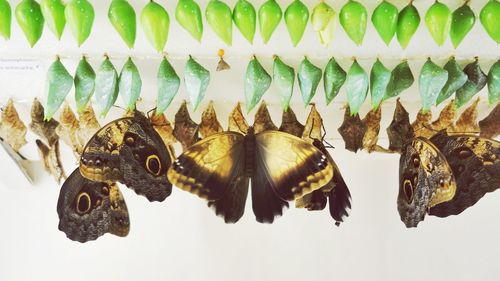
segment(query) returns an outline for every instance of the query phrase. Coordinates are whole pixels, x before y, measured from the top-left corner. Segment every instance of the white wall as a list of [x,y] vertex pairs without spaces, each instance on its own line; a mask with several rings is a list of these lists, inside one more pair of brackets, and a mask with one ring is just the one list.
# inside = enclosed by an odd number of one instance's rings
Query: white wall
[[[82,244],[70,241],[57,228],[56,204],[60,186],[43,173],[34,187],[24,181],[4,151],[0,148],[0,219],[2,226],[0,237],[0,280],[139,280],[165,279],[170,280],[304,280],[499,280],[498,254],[500,250],[500,197],[499,193],[489,194],[477,204],[460,215],[443,219],[428,217],[415,229],[406,229],[400,220],[396,207],[398,184],[398,155],[355,153],[344,151],[337,129],[342,122],[344,91],[330,107],[324,107],[323,91],[319,91],[315,99],[325,120],[329,138],[336,148],[331,152],[350,188],[353,199],[353,209],[347,221],[337,229],[326,211],[315,213],[290,209],[272,225],[256,224],[250,207],[238,225],[226,225],[197,197],[176,189],[164,203],[150,203],[125,187],[121,188],[128,206],[131,222],[131,231],[127,239],[106,235],[93,242]],[[432,42],[422,22],[419,31],[406,51],[402,51],[396,41],[386,48],[369,22],[364,46],[355,48],[338,25],[337,38],[328,50],[320,47],[310,25],[300,46],[292,49],[283,22],[268,46],[262,45],[257,32],[254,47],[247,44],[235,28],[233,48],[226,48],[227,58],[232,67],[230,71],[213,74],[205,102],[213,98],[222,123],[237,100],[243,100],[243,72],[252,53],[256,53],[267,69],[271,70],[271,56],[275,53],[284,56],[286,61],[297,66],[303,54],[310,56],[313,62],[323,67],[330,55],[335,55],[346,68],[350,65],[349,57],[357,56],[367,71],[378,54],[388,66],[394,66],[402,56],[409,58],[415,77],[428,54],[442,65],[453,52],[464,65],[479,55],[485,72],[500,55],[500,47],[487,37],[478,20],[471,34],[457,50],[453,51],[450,41],[440,49]],[[108,1],[92,1],[96,8],[96,24],[90,39],[79,50],[67,29],[60,44],[47,29],[41,41],[31,51],[15,23],[11,42],[0,42],[0,105],[13,96],[24,121],[28,124],[30,102],[34,96],[44,99],[45,71],[57,53],[72,73],[82,52],[90,55],[92,64],[97,68],[104,52],[108,53],[119,70],[127,53],[134,56],[144,80],[142,110],[151,109],[155,96],[155,75],[160,56],[155,55],[139,29],[135,50],[128,51],[106,19]],[[175,22],[173,13],[176,1],[160,1],[171,14],[171,30],[166,50],[178,72],[182,73],[188,52],[195,55],[211,70],[215,70],[217,49],[223,47],[206,24],[203,46],[196,43]],[[418,88],[416,84],[401,96],[413,119],[419,106]],[[385,129],[390,121],[395,104],[392,100],[383,106],[381,144],[386,145]],[[263,97],[268,101],[275,123],[280,124],[280,110],[272,90]],[[29,132],[30,143],[21,151],[32,160],[38,160],[33,135]],[[68,148],[63,146],[64,164],[68,174],[77,166]],[[298,91],[292,103],[301,120],[305,120],[308,110],[302,106]],[[167,115],[171,119],[186,94],[182,87]],[[415,1],[422,17],[432,0]],[[480,118],[488,113],[484,90],[480,109]],[[487,1],[472,1],[472,6],[477,15]],[[328,1],[338,12],[345,1]],[[452,9],[461,5],[461,1],[445,1]],[[131,1],[138,11],[147,1]],[[378,1],[363,1],[372,11]],[[361,112],[362,117],[369,109],[368,100]],[[109,119],[123,114],[118,110],[114,110]],[[311,9],[317,1],[305,1]],[[408,1],[397,1],[399,9]],[[203,10],[208,1],[199,1]],[[289,1],[279,1],[283,9]],[[200,111],[192,114],[199,121]],[[264,1],[251,1],[257,6]],[[13,65],[17,70],[6,70]]]

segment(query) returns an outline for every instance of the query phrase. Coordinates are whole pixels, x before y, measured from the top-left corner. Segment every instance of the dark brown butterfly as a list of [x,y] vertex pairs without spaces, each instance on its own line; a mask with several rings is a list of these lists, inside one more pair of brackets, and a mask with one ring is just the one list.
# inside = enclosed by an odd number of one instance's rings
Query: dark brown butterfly
[[128,211],[122,195],[116,184],[91,181],[83,177],[77,168],[65,182],[61,188],[57,206],[57,211],[59,218],[59,230],[63,231],[69,239],[83,243],[88,241],[95,240],[106,233],[110,233],[122,237],[127,236],[130,227]]
[[469,207],[472,206],[486,194],[500,188],[500,142],[494,140],[466,134],[448,135],[445,130],[431,137],[430,140],[442,153],[446,158],[456,179],[457,189],[455,196],[450,200],[442,203],[430,208],[429,214],[441,217],[459,214]]
[[337,226],[345,220],[343,219],[349,216],[349,210],[351,207],[351,194],[342,176],[338,167],[329,153],[321,140],[315,139],[313,145],[319,149],[326,155],[329,162],[334,167],[334,175],[330,182],[320,189],[308,194],[303,197],[296,200],[296,206],[306,208],[309,210],[323,210],[326,206],[327,198],[329,202],[329,211],[331,216],[335,221]]
[[399,172],[399,191],[397,203],[398,209],[401,219],[407,227],[416,227],[419,222],[423,220],[429,208],[452,199],[457,188],[455,177],[445,157],[436,146],[427,139],[422,137],[418,137],[413,139],[410,143],[404,146],[400,159]]
[[211,202],[217,214],[223,216],[227,223],[237,222],[243,214],[248,191],[249,179],[252,178],[252,205],[257,221],[262,222],[272,223],[275,217],[282,214],[282,209],[287,205],[287,201],[294,200],[322,187],[330,181],[333,175],[333,168],[325,156],[319,149],[299,138],[283,132],[271,130],[255,134],[251,126],[246,135],[235,132],[223,132],[212,135],[198,142],[190,147],[174,161],[168,172],[168,178],[176,186]]
[[[324,139],[325,135],[321,132],[324,131],[322,116],[321,117],[314,104],[313,104],[305,126],[301,126],[303,130],[300,134],[304,140],[310,142],[324,154],[334,169],[334,174],[332,179],[324,186],[320,189],[314,191],[300,198],[295,201],[296,207],[300,208],[304,208],[311,211],[323,210],[326,206],[328,200],[329,202],[329,209],[331,217],[335,220],[337,226],[349,215],[348,211],[351,207],[351,197],[350,192],[336,164],[324,144]],[[291,126],[288,129],[294,132],[293,127],[298,128],[299,126]],[[283,118],[288,115],[284,111]]]
[[167,148],[159,135],[154,129],[148,119],[141,112],[136,112],[134,116],[118,119],[101,128],[89,141],[83,151],[80,162],[80,171],[83,176],[93,181],[104,182],[120,182],[132,189],[139,195],[143,195],[150,201],[162,201],[171,194],[172,186],[168,180],[166,174],[172,160]]

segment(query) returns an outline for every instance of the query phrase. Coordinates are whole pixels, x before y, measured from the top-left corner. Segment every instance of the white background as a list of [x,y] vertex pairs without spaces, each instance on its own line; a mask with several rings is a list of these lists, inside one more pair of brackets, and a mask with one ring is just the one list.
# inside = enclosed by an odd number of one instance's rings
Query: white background
[[[396,207],[398,184],[398,155],[355,153],[345,151],[337,130],[342,121],[345,91],[328,107],[324,107],[324,93],[320,90],[314,98],[325,120],[329,138],[336,148],[331,152],[351,190],[353,201],[353,209],[347,221],[339,227],[335,226],[327,211],[312,213],[291,208],[272,225],[262,225],[255,222],[249,201],[246,214],[237,225],[226,225],[197,197],[176,189],[164,203],[150,203],[125,187],[121,188],[128,206],[131,222],[131,232],[127,238],[119,238],[108,234],[93,242],[82,244],[68,240],[57,228],[58,221],[56,209],[60,185],[41,172],[34,187],[27,184],[4,151],[0,149],[0,219],[2,227],[0,237],[0,280],[226,280],[472,280],[499,280],[498,256],[500,252],[500,193],[488,194],[477,204],[460,215],[443,219],[428,217],[415,229],[407,229],[399,219]],[[433,1],[414,1],[422,17],[420,28],[406,51],[401,50],[395,39],[387,48],[369,22],[363,47],[355,47],[338,25],[336,39],[327,50],[321,47],[310,25],[298,48],[292,48],[283,21],[268,45],[263,45],[257,32],[254,45],[250,46],[233,26],[234,46],[226,49],[227,61],[233,66],[230,71],[215,73],[216,51],[223,46],[206,24],[203,42],[199,44],[180,28],[174,18],[175,1],[159,1],[170,12],[171,26],[166,52],[181,77],[188,53],[192,54],[213,73],[203,108],[208,100],[213,99],[221,121],[225,127],[227,114],[238,100],[243,101],[243,80],[245,67],[252,54],[256,54],[267,69],[271,71],[273,53],[282,56],[286,62],[296,67],[305,54],[316,64],[324,68],[329,57],[334,55],[347,70],[353,57],[357,57],[368,72],[377,55],[390,68],[407,57],[416,77],[427,56],[431,55],[438,64],[443,65],[453,53],[463,66],[478,56],[485,72],[499,56],[500,48],[486,34],[478,20],[473,30],[455,52],[449,41],[442,47],[436,47],[423,24],[424,13]],[[143,102],[138,108],[145,110],[152,108],[155,97],[155,74],[161,58],[152,49],[139,28],[135,50],[129,51],[108,22],[106,16],[109,1],[92,1],[96,10],[96,20],[90,39],[79,49],[67,28],[60,43],[46,28],[42,40],[31,50],[17,25],[13,25],[12,39],[8,42],[0,41],[0,106],[12,96],[23,120],[29,124],[29,108],[33,97],[45,98],[45,71],[58,53],[72,73],[82,53],[88,54],[96,70],[104,53],[108,53],[119,71],[127,55],[132,55],[141,72],[143,80]],[[413,120],[419,107],[418,82],[401,96]],[[383,105],[383,117],[380,143],[385,146],[387,142],[385,130],[392,116],[394,100]],[[275,122],[279,125],[281,112],[272,88],[264,97],[268,103]],[[76,161],[67,147],[63,145],[64,163],[67,175],[76,167]],[[297,90],[291,104],[303,122],[309,109],[303,107]],[[21,151],[32,160],[38,160],[33,135],[29,133],[29,143]],[[186,95],[183,87],[167,112],[170,120]],[[484,90],[480,109],[480,119],[489,112]],[[477,15],[487,1],[472,1],[472,7]],[[363,1],[371,14],[378,1]],[[147,1],[130,1],[139,12]],[[338,12],[345,1],[328,1]],[[462,1],[445,1],[454,10]],[[369,110],[369,99],[361,111],[361,117]],[[110,118],[124,113],[114,108]],[[318,1],[305,1],[311,10]],[[408,1],[393,2],[401,9]],[[283,11],[290,1],[279,1]],[[201,110],[192,114],[198,122]],[[199,1],[203,11],[207,1]],[[257,7],[264,1],[251,1]]]

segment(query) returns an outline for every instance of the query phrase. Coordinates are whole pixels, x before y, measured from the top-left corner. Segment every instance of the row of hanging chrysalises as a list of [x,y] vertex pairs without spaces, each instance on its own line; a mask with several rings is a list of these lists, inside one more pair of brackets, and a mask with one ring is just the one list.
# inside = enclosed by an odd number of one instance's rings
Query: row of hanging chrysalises
[[[263,223],[272,223],[293,200],[296,207],[311,211],[322,210],[329,204],[329,211],[338,226],[345,218],[351,206],[351,198],[347,183],[329,152],[321,117],[314,104],[304,125],[298,121],[291,108],[283,112],[282,122],[279,128],[272,121],[264,103],[259,107],[252,127],[246,122],[239,103],[230,114],[227,131],[222,128],[211,103],[205,110],[199,124],[191,119],[185,102],[176,114],[173,128],[164,115],[154,111],[144,114],[136,110],[128,111],[125,117],[112,121],[101,128],[90,104],[79,113],[79,121],[68,105],[63,109],[59,121],[44,118],[42,103],[35,99],[32,108],[30,128],[39,138],[36,142],[47,169],[58,181],[64,180],[58,200],[59,229],[71,239],[82,242],[96,239],[107,232],[120,236],[127,236],[130,226],[127,207],[116,183],[120,182],[151,201],[163,201],[171,194],[172,185],[201,197],[226,223],[236,223],[243,215],[251,178],[252,208],[257,221]],[[410,123],[409,115],[398,99],[392,122],[387,129],[390,145],[387,149],[376,144],[380,128],[380,109],[370,111],[363,120],[351,115],[347,106],[344,122],[338,130],[345,140],[346,148],[355,151],[359,148],[400,153],[398,209],[401,219],[407,227],[415,227],[427,214],[442,217],[458,214],[474,204],[487,193],[500,188],[500,143],[494,139],[500,134],[500,104],[496,106],[487,117],[477,123],[477,100],[456,119],[456,104],[452,100],[433,122],[429,112],[420,111],[415,121]],[[9,101],[3,109],[0,127],[0,138],[16,151],[26,144],[26,127],[18,116],[13,102]],[[80,166],[67,177],[59,159],[59,137],[73,149]],[[176,154],[172,146],[176,141],[182,144],[182,153]]]
[[[368,74],[355,58],[347,71],[332,57],[322,69],[305,57],[299,65],[297,71],[278,56],[274,56],[272,71],[267,71],[255,56],[247,64],[243,85],[247,111],[253,110],[273,83],[283,109],[287,110],[297,81],[304,105],[309,104],[315,95],[322,79],[326,105],[330,103],[339,93],[341,89],[345,89],[347,101],[352,115],[356,115],[370,92],[371,105],[373,109],[377,109],[383,101],[397,96],[414,84],[415,79],[408,61],[404,60],[392,69],[387,68],[379,58],[375,61]],[[100,116],[105,116],[120,95],[127,109],[133,109],[141,94],[142,82],[139,70],[131,58],[126,61],[119,74],[108,56],[106,56],[96,72],[85,57],[81,59],[72,77],[59,58],[49,67],[47,77],[48,93],[45,116],[50,119],[59,108],[74,86],[77,109],[82,111],[95,94],[96,107]],[[466,104],[484,88],[487,88],[489,104],[493,105],[500,101],[500,60],[496,61],[490,68],[487,74],[482,71],[478,58],[460,63],[452,56],[443,66],[438,65],[428,58],[420,70],[418,82],[423,112],[428,110],[434,105],[438,105],[455,94],[455,104],[460,108]],[[205,68],[190,56],[185,65],[183,79],[188,97],[195,110],[205,97],[209,88],[211,72]],[[159,64],[156,78],[157,82],[157,96],[156,111],[163,114],[180,90],[181,78],[166,57]],[[223,60],[224,50],[219,50],[220,59],[216,70],[227,70],[230,66]]]
[[[327,46],[332,42],[338,20],[349,38],[357,45],[362,45],[369,19],[368,11],[362,3],[354,0],[348,0],[337,13],[326,1],[319,1],[310,12],[308,7],[301,0],[295,0],[288,4],[284,12],[276,0],[267,0],[257,10],[248,0],[238,0],[232,10],[227,4],[219,0],[209,0],[205,10],[205,20],[221,41],[230,46],[232,45],[233,23],[249,43],[253,43],[258,24],[263,43],[267,43],[283,18],[293,47],[297,46],[303,36],[309,21],[321,44]],[[15,8],[14,15],[29,44],[32,48],[42,36],[45,24],[56,37],[60,39],[67,24],[79,46],[83,44],[91,34],[95,16],[94,8],[88,0],[72,0],[65,4],[63,0],[41,0],[40,4],[34,0],[21,0]],[[500,43],[500,1],[490,0],[478,11],[474,12],[467,1],[452,12],[446,4],[438,1],[427,7],[421,7],[420,10],[427,8],[423,18],[429,34],[438,46],[443,45],[449,36],[454,48],[458,47],[476,23],[476,12],[486,33],[496,42]],[[388,46],[395,36],[403,49],[407,47],[421,23],[420,13],[412,1],[400,10],[388,1],[384,0],[372,11],[371,22],[380,37]],[[149,1],[141,10],[139,21],[143,31],[154,49],[159,52],[163,51],[169,35],[170,19],[169,13],[160,3]],[[125,0],[112,0],[109,6],[108,19],[128,47],[133,49],[137,31],[137,16],[131,4]],[[195,0],[179,0],[175,10],[175,18],[178,24],[197,41],[201,42],[204,28],[201,8]],[[0,35],[9,40],[11,33],[12,9],[8,0],[0,0]]]

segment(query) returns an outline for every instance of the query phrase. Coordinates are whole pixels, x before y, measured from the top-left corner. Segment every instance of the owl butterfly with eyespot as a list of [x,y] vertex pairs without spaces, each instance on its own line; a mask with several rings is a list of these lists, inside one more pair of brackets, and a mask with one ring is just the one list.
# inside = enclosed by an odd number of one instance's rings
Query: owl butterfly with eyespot
[[[350,192],[342,176],[338,167],[328,151],[324,144],[323,123],[322,118],[313,103],[305,126],[295,126],[304,128],[300,134],[303,139],[311,143],[322,152],[327,158],[329,162],[334,168],[334,174],[332,180],[320,189],[314,191],[296,200],[295,204],[297,208],[304,208],[310,211],[316,211],[325,209],[328,200],[329,206],[329,211],[331,216],[336,222],[337,227],[349,214],[348,209],[351,209],[351,197]],[[283,118],[287,120],[289,114],[283,113]]]
[[105,182],[120,182],[132,189],[138,194],[144,196],[150,201],[162,201],[171,194],[172,185],[168,180],[166,174],[172,160],[171,155],[160,136],[154,129],[148,119],[141,113],[136,111],[134,116],[117,119],[102,127],[89,141],[83,151],[80,162],[80,171],[83,176],[92,181]]
[[79,169],[76,169],[65,182],[61,188],[57,206],[57,211],[59,219],[59,223],[58,228],[65,233],[68,238],[74,241],[83,242],[94,240],[106,233],[110,233],[122,237],[127,236],[130,228],[129,217],[126,204],[121,193],[116,184],[112,183],[90,181],[81,175]]
[[442,131],[432,137],[430,140],[442,153],[446,158],[456,179],[457,189],[455,196],[450,200],[442,203],[430,208],[429,214],[440,217],[459,214],[479,201],[486,193],[495,191],[500,188],[500,142],[490,139],[479,137],[474,135],[456,134],[447,135],[446,131]]
[[457,188],[457,184],[452,170],[445,157],[437,147],[432,142],[425,138],[421,137],[416,137],[403,147],[399,167],[399,192],[397,202],[398,210],[401,220],[405,223],[406,227],[416,227],[420,221],[424,220],[429,208],[431,208],[441,203],[451,200],[454,196]]
[[251,178],[252,205],[256,220],[263,223],[272,223],[275,217],[280,215],[287,201],[294,200],[322,187],[330,181],[333,175],[333,168],[323,153],[319,149],[299,138],[281,131],[269,130],[255,134],[253,127],[249,127],[247,135],[231,131],[214,134],[196,143],[183,152],[173,163],[168,172],[168,178],[176,186],[211,202],[217,214],[223,216],[227,223],[236,223],[243,215],[249,184]]

